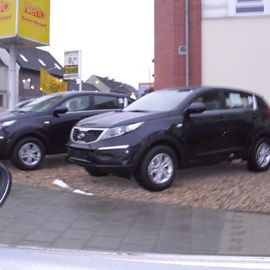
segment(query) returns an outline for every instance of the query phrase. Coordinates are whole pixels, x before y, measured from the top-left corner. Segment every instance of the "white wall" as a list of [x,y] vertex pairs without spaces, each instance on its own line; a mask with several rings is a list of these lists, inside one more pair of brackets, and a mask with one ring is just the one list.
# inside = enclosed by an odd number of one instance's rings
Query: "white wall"
[[227,86],[247,89],[263,95],[270,104],[270,16],[258,16],[256,17],[227,18],[211,19],[206,19],[202,20],[202,81],[203,85],[208,85]]
[[[6,91],[6,104],[9,104],[9,91],[8,82],[9,78],[8,75],[8,71],[5,76],[1,77],[1,85],[5,86],[5,89],[4,88],[2,92],[3,94],[5,90]],[[9,54],[7,50],[3,48],[0,48],[0,58],[4,63],[7,66],[9,66],[10,58],[9,59]],[[19,73],[20,67],[17,63],[16,65],[16,94],[15,92],[16,98],[16,102],[20,101],[19,100]],[[0,90],[2,90],[1,88]],[[2,72],[3,74],[3,71]]]

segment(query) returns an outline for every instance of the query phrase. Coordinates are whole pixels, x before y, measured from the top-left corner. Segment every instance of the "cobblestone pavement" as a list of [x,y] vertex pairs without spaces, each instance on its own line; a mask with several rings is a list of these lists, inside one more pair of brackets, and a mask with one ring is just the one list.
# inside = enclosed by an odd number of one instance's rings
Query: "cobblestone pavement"
[[126,199],[136,201],[140,201],[155,202],[182,206],[206,208],[270,213],[270,171],[262,173],[254,173],[247,171],[244,162],[223,163],[216,165],[187,169],[178,171],[175,182],[172,187],[162,192],[154,193],[146,191],[137,185],[134,179],[126,179],[111,175],[106,177],[92,177],[82,168],[78,166],[67,164],[64,160],[64,155],[47,157],[43,166],[38,170],[30,172],[21,171],[13,167],[9,162],[5,162],[11,170],[13,177],[14,183],[25,184],[40,187],[46,187],[52,189],[58,189],[51,183],[56,179],[64,180],[72,189],[77,189],[92,193],[99,197],[108,198]]
[[200,254],[253,255],[270,256],[270,233],[269,228],[270,216],[262,214],[251,214],[185,207],[155,203],[137,202],[126,200],[100,198],[95,196],[87,196],[66,192],[15,184],[8,199],[0,211],[0,243],[6,245],[14,247],[23,246],[80,250],[135,252],[176,254]]

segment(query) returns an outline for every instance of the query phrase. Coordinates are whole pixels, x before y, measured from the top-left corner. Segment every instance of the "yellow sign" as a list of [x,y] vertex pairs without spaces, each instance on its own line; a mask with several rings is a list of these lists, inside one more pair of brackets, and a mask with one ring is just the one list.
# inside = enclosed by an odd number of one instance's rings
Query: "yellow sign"
[[18,34],[19,36],[30,40],[37,41],[43,44],[49,44],[49,40],[50,18],[50,0],[19,0],[18,24]]
[[0,39],[4,37],[11,37],[15,35],[16,35],[16,0],[0,0]]
[[46,70],[42,69],[41,68],[40,75],[40,90],[45,93],[47,94],[51,94],[51,93],[67,91],[67,83],[60,79],[48,73]]
[[0,42],[11,41],[18,41],[27,43],[27,45],[32,46],[49,45],[50,25],[50,0],[0,0]]

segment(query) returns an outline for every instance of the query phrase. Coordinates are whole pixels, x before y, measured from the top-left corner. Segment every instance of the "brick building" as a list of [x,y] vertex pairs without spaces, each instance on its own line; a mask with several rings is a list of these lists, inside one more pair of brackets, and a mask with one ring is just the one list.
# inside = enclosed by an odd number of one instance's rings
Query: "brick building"
[[263,95],[270,102],[270,13],[270,0],[172,0],[155,0],[155,89],[167,87],[186,85],[186,55],[180,50],[186,43],[186,3],[188,3],[188,32],[189,50],[188,54],[189,64],[189,85],[215,85],[248,89]]

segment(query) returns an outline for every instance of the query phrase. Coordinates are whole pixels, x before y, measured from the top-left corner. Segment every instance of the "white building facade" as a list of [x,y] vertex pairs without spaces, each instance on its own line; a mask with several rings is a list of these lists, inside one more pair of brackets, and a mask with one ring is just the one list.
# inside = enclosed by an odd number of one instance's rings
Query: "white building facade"
[[214,85],[240,88],[253,91],[264,96],[270,105],[270,0],[202,0],[202,85]]

